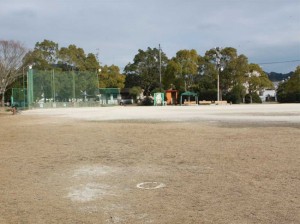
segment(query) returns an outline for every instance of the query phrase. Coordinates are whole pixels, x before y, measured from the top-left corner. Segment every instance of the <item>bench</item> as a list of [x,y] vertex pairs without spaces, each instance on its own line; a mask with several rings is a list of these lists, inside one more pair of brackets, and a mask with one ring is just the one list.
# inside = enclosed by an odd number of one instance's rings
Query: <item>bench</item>
[[185,100],[184,105],[188,105],[186,106],[191,105],[197,105],[197,102],[195,101],[186,101]]
[[228,104],[227,101],[215,101],[215,104],[218,105],[227,105]]
[[208,101],[204,100],[203,101],[199,101],[199,104],[202,105],[208,105],[212,104],[212,101]]

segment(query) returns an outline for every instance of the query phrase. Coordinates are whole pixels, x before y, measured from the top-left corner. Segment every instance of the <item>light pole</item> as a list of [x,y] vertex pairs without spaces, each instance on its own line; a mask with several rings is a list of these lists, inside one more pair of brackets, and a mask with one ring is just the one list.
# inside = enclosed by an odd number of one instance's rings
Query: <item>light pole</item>
[[24,66],[22,69],[23,69],[22,78],[22,84],[23,98],[23,108],[27,107],[26,106],[25,92],[25,88],[24,90],[25,86],[24,75],[25,77],[24,72],[25,74],[24,70]]
[[216,69],[218,69],[217,84],[217,101],[221,100],[220,99],[220,86],[219,88],[220,82],[220,70],[222,72],[223,71],[223,67],[221,66]]
[[99,76],[101,72],[101,68],[98,69],[97,77],[97,81],[98,85],[97,84],[98,90],[100,89]]
[[217,82],[217,101],[219,101],[220,94],[219,91],[219,70],[218,68]]
[[75,101],[76,98],[76,88],[75,84],[76,86],[75,79],[75,74],[73,70],[73,66],[74,66],[72,62],[71,67],[72,80],[73,78],[72,82],[73,80],[72,85],[72,98],[73,96],[72,103],[74,100],[74,106],[75,104],[76,99]]
[[160,92],[162,88],[162,84],[161,71],[161,48],[159,43],[159,69],[160,83]]
[[98,68],[97,72],[96,70],[97,78],[97,85],[98,91],[97,91],[99,99],[99,103],[100,101],[100,89],[99,76],[101,72],[101,68]]
[[217,101],[221,100],[220,99],[220,71],[223,71],[222,58],[223,57],[221,53],[221,50],[218,46],[216,49],[215,47],[216,54],[214,55],[215,59],[216,66],[217,70]]
[[56,98],[55,100],[56,96],[55,82],[55,78],[54,69],[52,69],[52,81],[53,87],[52,85],[53,89],[53,100],[54,106],[55,104]]
[[28,67],[29,69],[27,75],[27,100],[28,108],[31,109],[33,102],[33,76],[32,65],[29,65]]

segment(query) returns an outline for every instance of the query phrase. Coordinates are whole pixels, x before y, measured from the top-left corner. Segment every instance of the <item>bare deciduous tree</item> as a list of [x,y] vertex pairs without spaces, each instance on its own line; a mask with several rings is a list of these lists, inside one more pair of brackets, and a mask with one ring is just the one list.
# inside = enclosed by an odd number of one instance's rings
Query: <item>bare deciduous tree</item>
[[20,42],[11,40],[0,40],[0,89],[1,103],[3,107],[4,105],[4,95],[6,91],[8,85],[12,83],[21,75],[20,70],[22,66],[22,60],[25,55],[27,51],[25,47]]

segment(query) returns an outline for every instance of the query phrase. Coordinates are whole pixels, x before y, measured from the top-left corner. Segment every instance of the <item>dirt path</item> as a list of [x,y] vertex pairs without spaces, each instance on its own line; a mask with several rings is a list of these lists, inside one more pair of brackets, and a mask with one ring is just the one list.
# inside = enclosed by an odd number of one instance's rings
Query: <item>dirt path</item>
[[0,169],[0,223],[158,223],[279,223],[300,223],[300,137],[300,125],[281,123],[226,123],[206,121],[183,121],[179,122],[161,121],[104,121],[72,119],[57,116],[39,115],[5,115],[0,115],[1,128]]

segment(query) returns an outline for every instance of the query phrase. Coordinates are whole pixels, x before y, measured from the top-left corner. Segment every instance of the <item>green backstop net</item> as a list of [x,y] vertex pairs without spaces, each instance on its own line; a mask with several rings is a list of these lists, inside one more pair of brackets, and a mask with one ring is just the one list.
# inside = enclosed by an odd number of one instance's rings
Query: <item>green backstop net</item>
[[83,72],[71,71],[67,72],[53,71],[43,71],[31,70],[28,72],[27,85],[27,99],[29,108],[33,108],[37,107],[41,108],[48,107],[63,107],[86,106],[96,106],[100,104],[99,97],[99,91],[98,84],[99,86],[98,74],[95,72]]
[[25,88],[12,88],[11,103],[12,106],[15,106],[19,108],[23,108],[23,109],[27,107],[28,106],[27,95],[27,89]]

